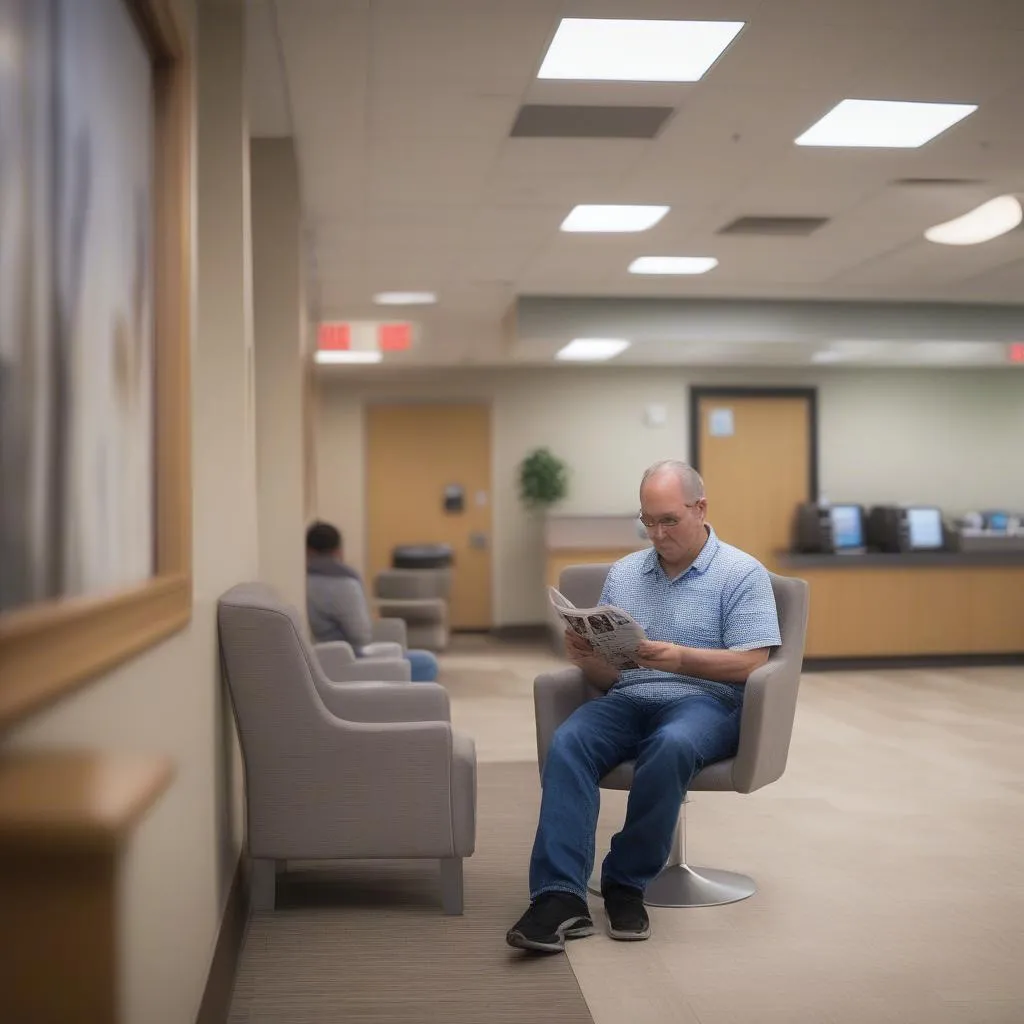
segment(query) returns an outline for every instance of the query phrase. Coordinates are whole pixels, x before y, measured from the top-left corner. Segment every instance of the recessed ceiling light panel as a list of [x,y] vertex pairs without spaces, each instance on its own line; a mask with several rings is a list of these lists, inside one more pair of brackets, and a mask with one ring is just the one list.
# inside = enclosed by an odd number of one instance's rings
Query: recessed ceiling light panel
[[918,148],[977,110],[977,105],[877,100],[845,99],[794,141],[800,146],[903,148]]
[[641,205],[576,205],[560,226],[563,232],[638,232],[647,230],[657,224],[669,210],[669,206]]
[[718,266],[718,261],[715,257],[697,256],[648,256],[635,259],[628,268],[631,274],[646,275],[697,275],[706,273]]
[[381,351],[365,350],[342,350],[338,351],[328,350],[320,350],[315,353],[315,361],[320,365],[339,364],[373,364],[380,363],[383,357]]
[[673,82],[694,82],[700,80],[742,29],[745,23],[733,21],[700,21],[563,18],[542,63],[537,78],[602,81]]
[[437,295],[432,292],[408,292],[394,291],[392,292],[381,292],[374,295],[374,303],[380,305],[425,305],[437,303]]
[[556,358],[565,361],[601,361],[610,359],[620,354],[630,346],[630,341],[624,339],[602,338],[582,338],[574,340],[565,346],[556,353]]

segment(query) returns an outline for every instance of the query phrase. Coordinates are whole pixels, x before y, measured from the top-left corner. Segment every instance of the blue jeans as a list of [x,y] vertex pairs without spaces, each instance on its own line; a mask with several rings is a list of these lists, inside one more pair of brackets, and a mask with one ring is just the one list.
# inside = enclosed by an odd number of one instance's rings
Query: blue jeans
[[646,707],[615,690],[578,708],[556,731],[543,770],[541,813],[530,865],[531,900],[546,891],[566,891],[584,899],[595,860],[595,834],[600,803],[599,780],[621,761],[635,759],[636,766],[623,829],[614,836],[602,867],[601,885],[614,882],[642,890],[665,867],[671,848],[683,798],[694,775],[706,765],[736,755],[742,707],[732,708],[709,696],[688,696],[664,705]]
[[432,682],[436,680],[438,675],[438,661],[434,654],[426,650],[412,649],[406,651],[405,657],[410,662],[411,672],[411,678],[413,682]]

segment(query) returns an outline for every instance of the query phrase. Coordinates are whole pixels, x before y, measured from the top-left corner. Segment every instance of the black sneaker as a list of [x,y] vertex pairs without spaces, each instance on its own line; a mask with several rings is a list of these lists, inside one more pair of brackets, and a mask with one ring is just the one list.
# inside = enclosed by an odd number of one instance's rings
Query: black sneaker
[[562,892],[548,892],[540,895],[506,935],[506,941],[513,947],[544,952],[559,952],[565,949],[565,940],[583,937],[594,933],[594,927],[586,902],[577,896]]
[[615,940],[626,941],[636,941],[648,939],[652,933],[641,890],[616,883],[609,883],[604,889],[605,908],[608,920],[610,936]]

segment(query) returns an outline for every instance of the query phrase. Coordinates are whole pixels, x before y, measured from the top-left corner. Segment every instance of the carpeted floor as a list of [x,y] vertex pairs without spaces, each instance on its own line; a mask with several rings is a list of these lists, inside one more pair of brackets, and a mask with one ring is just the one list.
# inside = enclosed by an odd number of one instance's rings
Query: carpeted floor
[[462,917],[446,917],[441,914],[436,869],[429,863],[346,864],[293,871],[279,890],[279,911],[253,916],[239,968],[230,1024],[324,1024],[342,1021],[381,1024],[485,1024],[507,1022],[593,1024],[567,957],[535,957],[507,948],[503,934],[527,906],[526,872],[536,821],[540,787],[535,763],[479,764],[477,851],[465,864],[466,907]]

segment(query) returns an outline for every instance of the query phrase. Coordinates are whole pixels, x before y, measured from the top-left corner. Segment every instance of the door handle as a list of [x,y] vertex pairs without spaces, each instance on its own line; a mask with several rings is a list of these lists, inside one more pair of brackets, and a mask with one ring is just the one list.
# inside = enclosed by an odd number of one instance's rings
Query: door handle
[[488,539],[485,533],[478,531],[474,531],[469,534],[469,545],[471,549],[480,550],[485,550],[488,546]]

